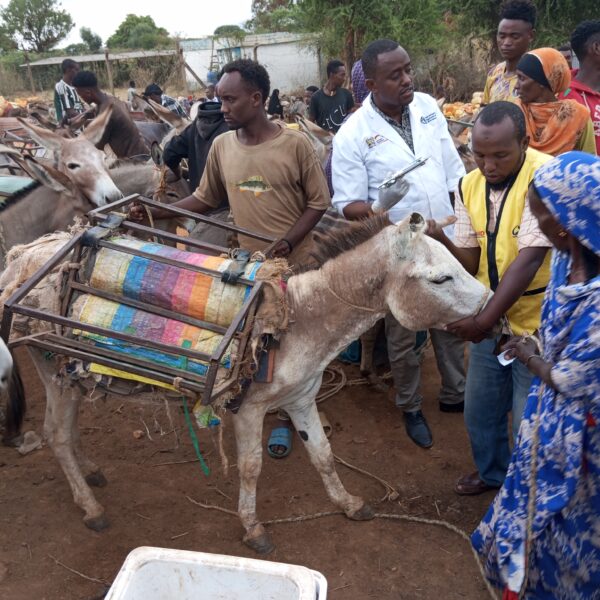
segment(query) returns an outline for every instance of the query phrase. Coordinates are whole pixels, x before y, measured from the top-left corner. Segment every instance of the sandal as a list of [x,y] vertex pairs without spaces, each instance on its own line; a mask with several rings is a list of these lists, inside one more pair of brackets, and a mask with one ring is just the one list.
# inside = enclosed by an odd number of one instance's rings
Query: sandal
[[[292,431],[286,427],[279,427],[272,430],[267,445],[267,453],[273,458],[280,459],[288,456],[292,449]],[[272,447],[280,446],[286,448],[283,453],[273,452]]]
[[332,427],[328,420],[328,419],[324,412],[318,412],[319,417],[323,430],[325,434],[326,438],[330,439],[332,432]]

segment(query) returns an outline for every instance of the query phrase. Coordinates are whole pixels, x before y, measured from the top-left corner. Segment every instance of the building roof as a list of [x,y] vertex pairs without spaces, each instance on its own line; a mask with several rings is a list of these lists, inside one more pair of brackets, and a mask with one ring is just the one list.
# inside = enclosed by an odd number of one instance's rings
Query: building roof
[[[30,63],[31,66],[37,66],[60,65],[64,59],[71,59],[79,63],[102,62],[106,59],[104,53],[75,56],[58,56],[45,59],[41,59]],[[140,51],[120,52],[113,53],[109,52],[108,56],[109,60],[122,60],[176,55],[176,50],[170,50],[148,51],[141,50]],[[26,64],[22,64],[21,67],[26,67]]]

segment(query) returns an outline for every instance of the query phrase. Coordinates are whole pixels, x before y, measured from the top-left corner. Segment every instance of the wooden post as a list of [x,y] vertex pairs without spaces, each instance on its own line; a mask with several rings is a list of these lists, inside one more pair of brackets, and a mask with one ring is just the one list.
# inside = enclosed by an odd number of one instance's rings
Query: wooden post
[[178,39],[175,40],[178,59],[180,74],[182,81],[183,88],[185,97],[189,96],[189,87],[187,81],[186,67],[186,63],[183,52],[183,49],[180,44]]
[[35,95],[36,93],[32,72],[30,64],[28,52],[24,52],[24,54],[26,62],[28,77],[32,94]]
[[188,63],[184,61],[184,68],[187,69],[197,82],[198,82],[202,89],[206,89],[206,85],[195,72],[188,64]]
[[105,61],[108,79],[108,84],[112,94],[114,95],[114,85],[111,66],[110,64],[109,53],[109,49],[105,47],[104,51]]

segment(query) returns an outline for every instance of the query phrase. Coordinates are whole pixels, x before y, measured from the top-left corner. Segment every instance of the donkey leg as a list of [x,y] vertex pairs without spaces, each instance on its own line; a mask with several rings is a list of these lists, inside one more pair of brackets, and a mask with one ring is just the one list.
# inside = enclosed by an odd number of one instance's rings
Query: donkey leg
[[71,437],[75,456],[80,467],[85,476],[85,480],[89,486],[96,487],[103,487],[107,485],[107,480],[99,466],[87,457],[83,451],[81,443],[80,432],[76,417],[72,422]]
[[274,545],[264,527],[259,521],[256,512],[256,495],[257,483],[262,465],[262,433],[264,417],[266,413],[266,405],[249,402],[247,398],[240,410],[233,419],[237,448],[237,461],[240,478],[240,486],[238,508],[239,517],[246,532],[243,539],[244,543],[260,554],[267,554],[274,550]]
[[76,427],[81,393],[78,388],[62,389],[52,380],[56,370],[56,362],[45,359],[42,352],[35,350],[29,350],[32,360],[45,387],[47,401],[44,425],[44,434],[70,485],[74,501],[85,513],[84,522],[91,529],[99,531],[108,526],[103,507],[96,500],[82,473],[74,452],[72,430]]
[[335,469],[334,459],[329,442],[326,437],[319,419],[317,407],[313,397],[308,401],[304,400],[285,407],[306,447],[311,461],[321,476],[330,500],[344,511],[349,518],[355,520],[368,520],[373,518],[374,512],[372,508],[364,502],[362,498],[349,494],[343,485]]
[[77,425],[77,419],[81,394],[78,389],[63,390],[55,384],[46,385],[47,395],[47,402],[52,406],[50,414],[46,416],[45,433],[49,443],[70,485],[74,501],[85,513],[83,520],[86,526],[96,531],[100,531],[108,527],[108,522],[105,516],[103,507],[96,499],[84,477],[75,454],[72,432]]

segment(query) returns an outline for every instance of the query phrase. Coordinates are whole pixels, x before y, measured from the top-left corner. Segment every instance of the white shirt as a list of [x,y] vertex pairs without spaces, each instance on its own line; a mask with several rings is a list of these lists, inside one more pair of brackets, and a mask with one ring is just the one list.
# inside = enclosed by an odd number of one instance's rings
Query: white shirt
[[[333,206],[343,215],[343,207],[357,200],[373,202],[378,198],[379,191],[378,186],[391,175],[412,163],[418,157],[429,157],[428,162],[404,176],[411,187],[408,193],[388,214],[394,224],[414,212],[418,212],[425,218],[439,219],[454,214],[449,196],[456,188],[460,178],[465,175],[465,169],[448,131],[447,124],[435,100],[429,95],[416,92],[409,107],[414,153],[395,130],[374,109],[369,98],[365,99],[361,108],[348,118],[334,138],[332,160]],[[445,229],[446,233],[452,235],[452,227]]]

